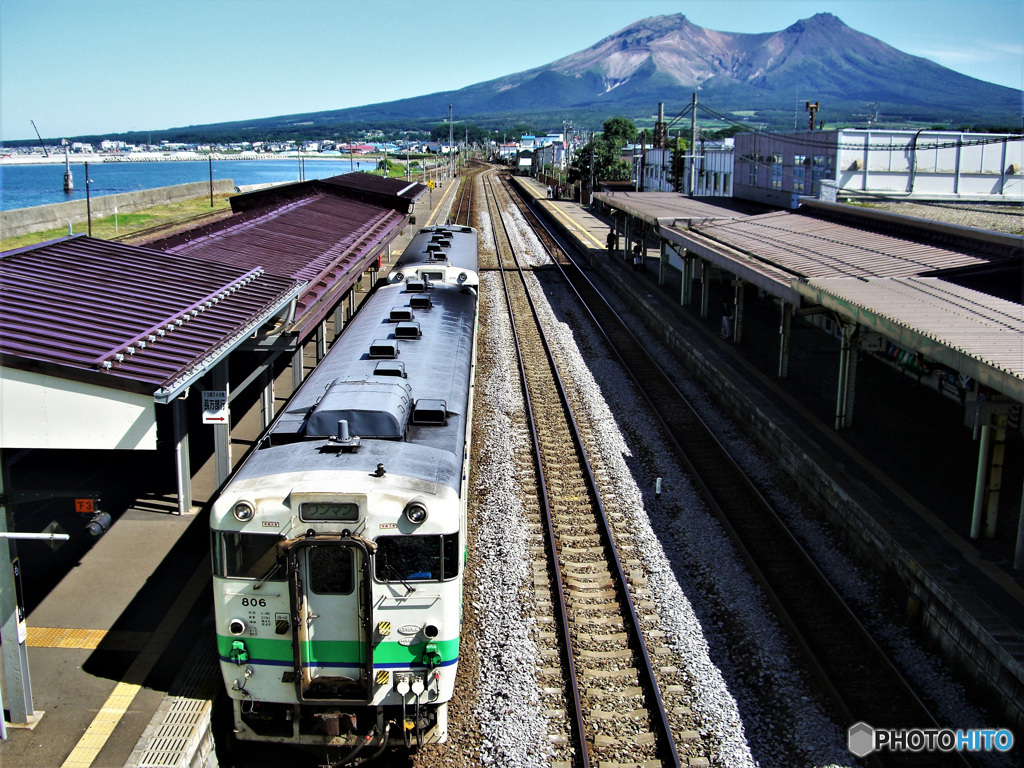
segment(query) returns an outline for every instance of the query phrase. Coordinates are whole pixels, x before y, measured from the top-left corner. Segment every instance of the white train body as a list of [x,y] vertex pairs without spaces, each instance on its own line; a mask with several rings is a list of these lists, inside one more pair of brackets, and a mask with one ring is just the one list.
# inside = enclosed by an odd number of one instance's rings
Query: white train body
[[[465,226],[421,229],[403,256],[408,279],[380,284],[219,495],[211,514],[217,642],[222,673],[234,710],[235,733],[239,739],[310,745],[378,747],[436,742],[446,739],[446,706],[453,693],[460,646],[463,571],[466,561],[467,489],[478,310],[475,230]],[[426,253],[425,244],[440,236],[451,248],[458,243],[460,265],[420,277],[410,250]]]

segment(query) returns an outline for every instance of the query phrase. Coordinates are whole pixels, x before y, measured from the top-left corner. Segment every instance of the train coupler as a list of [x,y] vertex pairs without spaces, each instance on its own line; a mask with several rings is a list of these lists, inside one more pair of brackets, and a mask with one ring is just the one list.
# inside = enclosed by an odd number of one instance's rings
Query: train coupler
[[357,725],[355,715],[336,712],[321,712],[313,714],[313,718],[318,721],[320,730],[326,735],[332,738],[340,736],[342,731],[342,725],[345,724],[345,733],[355,733]]

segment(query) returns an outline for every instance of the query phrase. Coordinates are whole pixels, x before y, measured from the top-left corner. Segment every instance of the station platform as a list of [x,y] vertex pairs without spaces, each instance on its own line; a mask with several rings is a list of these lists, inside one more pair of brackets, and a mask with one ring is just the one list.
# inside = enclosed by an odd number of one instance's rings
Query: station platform
[[[39,530],[52,520],[73,536],[60,547],[41,541],[18,541],[18,555],[22,564],[27,630],[26,648],[34,713],[28,725],[10,723],[10,697],[4,695],[6,740],[0,742],[0,765],[24,768],[108,768],[164,766],[217,767],[211,728],[212,702],[222,689],[214,642],[208,509],[217,489],[212,436],[198,430],[192,444],[194,513],[178,516],[175,480],[163,451],[24,451],[10,456],[12,487],[50,489],[59,484],[63,495],[21,505],[15,514],[18,530]],[[232,403],[231,458],[236,466],[262,432],[260,396],[256,393]],[[421,225],[445,220],[458,184],[446,183],[423,199],[419,225],[408,224],[396,240],[378,276],[384,276]],[[92,487],[116,487],[121,491],[103,499],[114,520],[108,531],[95,541],[81,534],[84,518],[74,511],[73,497]],[[275,378],[275,410],[279,411],[291,394],[292,370],[285,364]],[[364,273],[354,295],[358,307],[372,288],[369,273]],[[302,357],[306,375],[316,363],[315,341],[308,343]],[[332,320],[328,320],[328,338],[333,338]]]
[[[779,309],[771,300],[760,301],[748,290],[741,343],[721,338],[721,311],[701,319],[698,305],[681,306],[681,272],[670,267],[660,285],[656,256],[634,272],[632,258],[620,250],[611,258],[605,245],[611,219],[574,201],[548,199],[545,185],[524,176],[512,179],[616,292],[664,336],[672,336],[676,353],[716,372],[708,390],[720,398],[725,390],[735,394],[718,404],[745,424],[759,424],[756,437],[765,451],[778,456],[783,435],[790,466],[794,452],[808,465],[817,465],[833,484],[821,492],[842,500],[829,520],[839,537],[861,555],[877,560],[864,570],[880,572],[892,595],[906,602],[910,622],[922,628],[925,642],[958,660],[985,657],[987,669],[964,669],[953,663],[959,677],[996,707],[1002,706],[1019,733],[1024,726],[1024,574],[1012,567],[1024,470],[1024,446],[1018,435],[1007,441],[998,529],[994,538],[969,539],[978,460],[978,443],[964,420],[963,407],[884,362],[863,354],[858,362],[853,428],[837,431],[834,427],[840,343],[820,330],[794,322],[787,379],[778,379]],[[721,276],[710,285],[709,307],[718,308],[733,292],[729,276]]]

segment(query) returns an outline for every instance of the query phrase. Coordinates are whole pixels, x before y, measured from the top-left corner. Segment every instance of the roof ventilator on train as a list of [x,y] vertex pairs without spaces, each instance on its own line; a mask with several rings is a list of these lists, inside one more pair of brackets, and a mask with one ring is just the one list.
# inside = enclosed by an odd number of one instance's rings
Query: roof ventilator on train
[[336,443],[341,443],[340,424],[345,423],[345,438],[350,443],[355,438],[402,440],[405,436],[412,410],[412,388],[403,380],[394,378],[390,380],[341,381],[332,383],[307,418],[305,429],[305,436],[326,438]]
[[404,362],[397,361],[386,361],[377,363],[374,369],[373,374],[377,376],[389,376],[403,378],[407,378],[407,374]]
[[368,353],[370,359],[392,359],[397,358],[400,352],[396,339],[376,339],[371,343]]
[[414,405],[412,417],[412,424],[419,426],[443,426],[447,425],[448,414],[446,401],[439,399],[431,399],[421,398],[416,401]]
[[420,339],[422,335],[421,325],[417,322],[399,322],[395,327],[394,335],[396,339]]

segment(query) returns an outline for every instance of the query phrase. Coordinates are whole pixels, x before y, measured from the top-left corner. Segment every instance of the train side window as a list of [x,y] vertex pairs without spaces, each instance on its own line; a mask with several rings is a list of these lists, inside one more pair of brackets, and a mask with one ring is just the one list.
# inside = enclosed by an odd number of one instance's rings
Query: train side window
[[355,582],[352,551],[349,547],[329,546],[325,547],[311,547],[309,551],[310,587],[316,594],[349,594],[353,592]]
[[459,573],[460,560],[459,543],[459,535],[455,533],[453,534],[447,534],[442,536],[442,557],[443,579],[449,579],[456,577]]
[[214,531],[213,535],[214,561],[215,575],[224,578],[260,579],[279,581],[285,580],[285,569],[279,566],[276,555],[276,546],[281,537],[275,534],[260,534]]

